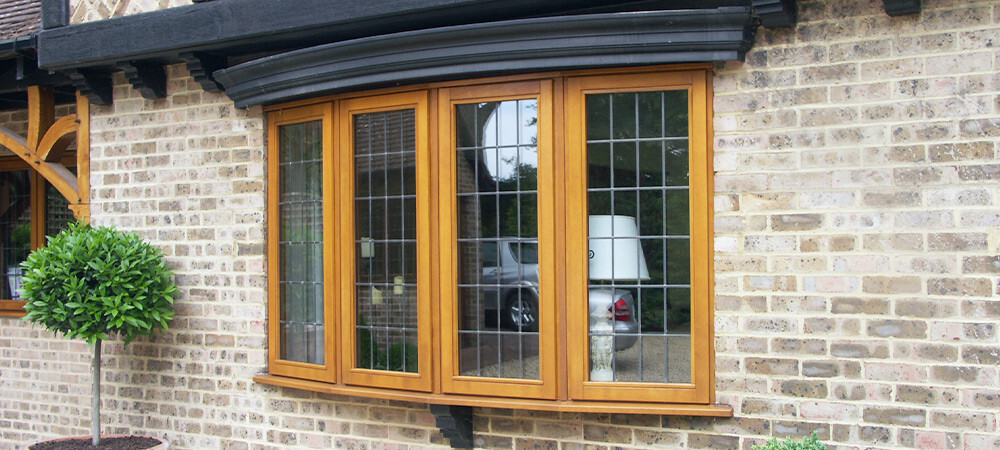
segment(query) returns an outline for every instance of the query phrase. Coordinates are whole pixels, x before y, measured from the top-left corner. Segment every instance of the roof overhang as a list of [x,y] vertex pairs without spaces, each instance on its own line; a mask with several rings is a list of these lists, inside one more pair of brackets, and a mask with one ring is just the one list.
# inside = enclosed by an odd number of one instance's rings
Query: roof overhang
[[[240,104],[278,101],[282,98],[382,84],[483,74],[566,68],[740,59],[752,44],[754,26],[776,27],[795,26],[797,0],[385,0],[364,2],[355,0],[202,0],[190,5],[72,25],[68,0],[42,0],[42,28],[32,49],[37,51],[38,82],[68,81],[98,105],[111,102],[111,73],[123,70],[128,81],[146,98],[159,98],[166,94],[164,64],[185,63],[193,77],[208,91],[226,90]],[[883,0],[888,14],[919,12],[920,0]],[[429,57],[436,51],[432,39],[456,39],[455,55],[438,62]],[[498,22],[524,32],[524,42],[530,47],[521,57],[508,50],[520,41],[498,30]],[[311,71],[323,79],[316,87],[305,88],[292,72]],[[0,75],[0,90],[21,88],[23,79],[16,74],[12,82]],[[379,54],[388,44],[400,67],[385,64]],[[352,60],[318,65],[319,55],[349,56]],[[303,63],[292,71],[274,68],[276,60]],[[0,42],[0,60],[21,60],[25,55],[6,52]],[[626,15],[662,15],[660,25]],[[604,23],[616,32],[618,37],[595,32]],[[544,25],[569,26],[573,30],[546,30]],[[739,45],[732,39],[719,36],[742,32]],[[552,44],[545,59],[539,45]],[[226,80],[225,87],[213,77],[217,73]],[[628,28],[628,23],[641,25],[639,32]],[[476,39],[476,31],[494,34]],[[632,46],[628,36],[644,41]],[[708,39],[699,43],[698,34]],[[280,80],[290,84],[279,88]]]
[[45,69],[55,70],[104,67],[111,70],[118,62],[140,60],[180,61],[179,55],[188,52],[204,52],[224,56],[231,56],[287,50],[358,38],[431,28],[547,16],[629,11],[681,9],[745,5],[751,0],[635,0],[631,1],[595,0],[390,0],[371,1],[339,0],[320,1],[309,0],[218,0],[144,13],[42,30],[39,34],[39,66]]

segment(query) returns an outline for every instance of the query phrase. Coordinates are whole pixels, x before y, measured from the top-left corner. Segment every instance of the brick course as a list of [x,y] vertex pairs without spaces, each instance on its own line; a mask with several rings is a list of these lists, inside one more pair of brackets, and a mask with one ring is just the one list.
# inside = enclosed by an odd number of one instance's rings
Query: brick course
[[[981,449],[1000,445],[997,407],[1000,396],[1000,262],[1000,151],[1000,57],[1000,6],[994,1],[924,0],[921,15],[889,18],[878,1],[799,1],[800,25],[794,29],[761,29],[745,61],[715,66],[716,310],[717,398],[737,411],[732,419],[537,412],[499,409],[476,409],[476,445],[494,448],[748,448],[773,436],[803,436],[815,430],[834,448],[896,447]],[[172,330],[124,349],[117,342],[106,346],[104,396],[107,432],[143,432],[168,438],[174,448],[425,447],[446,445],[426,405],[317,394],[253,384],[251,376],[266,371],[265,175],[264,122],[260,108],[238,109],[222,94],[203,93],[181,66],[170,66],[167,99],[144,100],[117,74],[113,107],[94,107],[92,121],[93,221],[137,231],[165,251],[182,290]],[[14,319],[0,318],[0,446],[21,448],[38,439],[88,432],[89,390],[87,346],[57,339]],[[79,1],[73,18],[115,16],[102,2]]]

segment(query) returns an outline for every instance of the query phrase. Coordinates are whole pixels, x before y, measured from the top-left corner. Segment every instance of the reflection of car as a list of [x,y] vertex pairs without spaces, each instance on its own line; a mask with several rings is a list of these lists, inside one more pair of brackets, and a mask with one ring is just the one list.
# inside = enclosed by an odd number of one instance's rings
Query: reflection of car
[[[493,242],[487,241],[481,243],[482,260],[482,288],[489,298],[498,299],[500,302],[489,302],[500,306],[500,326],[511,330],[538,331],[538,242],[506,238]],[[591,291],[590,300],[590,310],[594,309],[598,303],[612,314],[614,319],[615,347],[617,351],[631,347],[637,340],[638,327],[632,294],[625,290],[614,290],[596,289]]]
[[482,287],[492,304],[497,304],[501,308],[500,325],[506,328],[527,331],[538,331],[538,263],[537,242],[521,241],[514,239],[502,239],[495,242],[482,242],[481,247],[483,265],[482,272]]

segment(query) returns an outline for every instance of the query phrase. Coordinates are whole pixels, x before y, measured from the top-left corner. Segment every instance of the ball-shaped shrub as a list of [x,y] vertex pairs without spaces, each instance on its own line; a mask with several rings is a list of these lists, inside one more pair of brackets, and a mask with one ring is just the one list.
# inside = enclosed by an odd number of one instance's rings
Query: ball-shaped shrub
[[34,251],[21,265],[23,276],[23,297],[26,301],[26,320],[42,325],[51,331],[62,334],[67,338],[85,339],[93,347],[92,374],[92,446],[100,445],[100,416],[101,342],[112,336],[119,336],[126,346],[137,337],[151,334],[158,329],[166,329],[173,315],[173,297],[177,290],[171,279],[172,272],[164,263],[161,251],[145,242],[137,235],[105,227],[93,227],[87,224],[74,224],[48,241],[47,245]]
[[26,320],[39,324],[68,338],[82,338],[92,345],[113,335],[121,337],[126,345],[139,336],[150,334],[157,329],[166,328],[173,315],[173,297],[177,290],[171,279],[171,272],[164,263],[161,251],[145,242],[137,234],[121,232],[109,227],[94,227],[88,224],[74,224],[48,241],[47,245],[34,251],[22,264]]

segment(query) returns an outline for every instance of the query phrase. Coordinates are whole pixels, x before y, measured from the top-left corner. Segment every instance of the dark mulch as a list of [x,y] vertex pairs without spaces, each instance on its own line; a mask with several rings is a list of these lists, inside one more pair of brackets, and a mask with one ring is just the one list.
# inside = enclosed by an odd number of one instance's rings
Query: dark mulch
[[77,439],[42,442],[29,446],[29,450],[93,450],[97,449],[104,450],[146,450],[160,444],[159,440],[153,438],[140,436],[126,436],[118,437],[102,438],[100,445],[96,447],[92,446],[90,437]]

